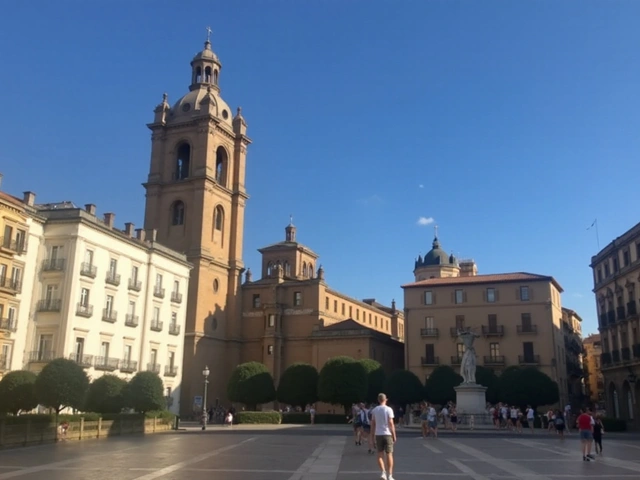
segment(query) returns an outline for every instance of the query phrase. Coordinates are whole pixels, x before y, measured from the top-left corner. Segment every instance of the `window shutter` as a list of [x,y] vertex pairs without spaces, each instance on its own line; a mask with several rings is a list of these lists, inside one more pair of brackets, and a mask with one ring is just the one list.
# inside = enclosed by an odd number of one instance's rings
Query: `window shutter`
[[465,291],[463,291],[463,303],[466,303],[467,301],[467,292]]
[[520,300],[520,291],[518,287],[516,287],[515,292],[516,300]]
[[530,285],[528,288],[529,298],[529,299],[531,302],[534,298],[533,290],[534,290]]
[[482,296],[484,302],[488,301],[487,300],[487,289],[483,289]]
[[495,293],[494,294],[496,303],[499,299],[499,290],[497,289],[494,290]]
[[432,304],[436,304],[436,295],[434,291],[432,294]]
[[451,294],[451,301],[454,305],[455,303],[455,289]]

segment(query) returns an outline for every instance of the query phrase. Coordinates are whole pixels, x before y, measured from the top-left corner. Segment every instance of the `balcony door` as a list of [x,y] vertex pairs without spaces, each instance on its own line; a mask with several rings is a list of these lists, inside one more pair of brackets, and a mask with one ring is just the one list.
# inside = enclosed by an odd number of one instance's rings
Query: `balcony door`
[[90,267],[91,266],[93,265],[93,253],[95,253],[91,250],[85,250],[84,261],[86,265]]
[[57,298],[57,294],[58,286],[56,285],[47,285],[46,290],[45,296],[45,300],[49,303],[53,300]]
[[132,354],[132,346],[130,345],[125,345],[124,348],[123,360],[127,365],[131,362]]
[[525,362],[529,363],[533,363],[535,354],[534,353],[534,346],[533,342],[523,342],[523,355]]
[[43,334],[39,336],[38,351],[38,360],[48,360],[52,354],[53,346],[53,334]]
[[435,345],[433,344],[426,344],[425,347],[425,357],[426,363],[431,364],[435,363]]
[[488,317],[488,324],[489,332],[492,333],[497,333],[498,329],[497,320],[497,315],[493,314],[489,314]]
[[82,360],[84,353],[84,340],[86,339],[78,337],[77,339],[76,337],[75,350],[75,360],[78,362],[82,361]]

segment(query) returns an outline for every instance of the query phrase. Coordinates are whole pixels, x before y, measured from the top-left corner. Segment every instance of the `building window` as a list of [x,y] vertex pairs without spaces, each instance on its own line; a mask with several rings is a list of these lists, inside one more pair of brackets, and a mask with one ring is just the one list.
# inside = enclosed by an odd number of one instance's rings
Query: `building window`
[[352,318],[352,306],[349,306],[349,318]]
[[302,304],[302,292],[296,291],[298,292],[294,292],[294,306],[301,306]]
[[302,269],[302,276],[306,278],[307,276],[307,266],[306,262],[303,262]]
[[500,350],[499,343],[490,343],[490,355],[491,359],[495,360],[496,359],[500,356]]
[[600,283],[602,280],[602,272],[601,268],[598,268],[597,271],[597,283]]
[[623,266],[625,267],[629,265],[630,263],[630,254],[629,250],[625,250],[623,253]]
[[85,264],[89,267],[93,265],[94,252],[91,250],[87,249],[85,252],[84,261]]
[[342,315],[344,316],[346,312],[346,307],[345,303],[342,303]]
[[114,296],[110,295],[106,295],[105,310],[105,317],[110,318],[113,312],[114,300]]
[[486,293],[486,298],[488,303],[494,303],[496,300],[496,290],[493,288],[487,288]]
[[456,315],[455,319],[456,323],[456,329],[459,330],[464,330],[465,328],[465,317],[462,315]]
[[173,368],[175,365],[175,352],[171,351],[169,352],[168,353],[168,357],[167,362],[170,368]]
[[163,277],[162,274],[156,274],[156,278],[155,287],[158,289],[162,288],[163,281]]
[[613,259],[613,268],[614,272],[618,272],[619,270],[619,264],[618,259],[619,258],[615,257]]
[[106,364],[106,360],[109,356],[109,352],[110,346],[109,342],[102,342],[101,344],[100,351],[100,355],[103,359]]
[[216,207],[215,212],[214,227],[216,231],[218,231],[222,232],[224,223],[224,212],[223,208],[220,205]]
[[433,292],[429,291],[425,291],[427,292],[424,292],[424,301],[425,305],[430,305],[434,304],[434,297]]
[[271,356],[272,355],[273,355],[274,348],[273,345],[268,345],[267,348],[267,354]]
[[227,171],[228,158],[226,150],[221,146],[216,149],[216,169],[215,173],[216,177],[216,181],[220,186],[226,187]]
[[172,225],[176,226],[184,224],[185,210],[184,203],[181,201],[177,201],[173,204],[171,213],[172,217]]
[[272,328],[275,327],[275,322],[276,318],[275,314],[269,314],[268,317],[268,327]]
[[528,301],[530,300],[530,296],[529,287],[527,286],[521,286],[519,289],[519,297],[521,301]]
[[158,322],[160,318],[160,308],[158,307],[154,307],[153,310],[153,317],[152,317],[155,322]]
[[253,303],[253,308],[260,308],[261,304],[260,294],[254,294],[253,296],[252,305]]
[[434,328],[434,317],[428,316],[429,317],[425,317],[425,329],[429,330],[433,330]]
[[435,345],[433,344],[426,344],[425,347],[425,363],[430,364],[434,364],[435,362]]
[[190,156],[190,147],[187,143],[182,143],[177,150],[176,167],[176,171],[175,176],[176,180],[182,180],[188,178],[189,174]]
[[604,265],[604,272],[605,278],[608,278],[610,275],[610,269],[609,264],[607,261]]
[[457,289],[456,291],[455,289],[454,298],[455,304],[462,304],[464,301],[464,294],[463,290],[459,289]]
[[338,304],[337,300],[334,300],[334,312],[337,313],[338,311]]
[[460,361],[465,352],[465,345],[462,343],[458,343],[457,346],[457,356]]
[[88,288],[82,288],[81,290],[80,301],[80,305],[83,307],[88,307],[89,305],[89,300],[90,292]]
[[291,270],[290,265],[288,261],[285,261],[284,266],[284,275],[286,276],[290,276],[291,274]]
[[522,331],[525,332],[532,332],[533,328],[532,326],[531,315],[530,313],[522,313],[521,316],[521,323]]
[[330,306],[330,302],[329,297],[325,297],[325,309],[328,310],[329,310]]

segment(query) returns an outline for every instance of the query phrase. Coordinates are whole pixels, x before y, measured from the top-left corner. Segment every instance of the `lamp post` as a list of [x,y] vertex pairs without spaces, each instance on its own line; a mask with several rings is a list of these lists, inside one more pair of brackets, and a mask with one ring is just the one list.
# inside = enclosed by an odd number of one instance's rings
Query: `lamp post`
[[207,402],[208,378],[210,372],[207,365],[202,372],[204,379],[204,383],[203,406],[203,411],[202,415],[203,421],[202,430],[206,430],[207,420],[208,422]]
[[630,386],[630,390],[632,397],[632,402],[634,406],[636,403],[635,388],[637,380],[637,377],[631,369],[630,368],[630,372],[627,378]]

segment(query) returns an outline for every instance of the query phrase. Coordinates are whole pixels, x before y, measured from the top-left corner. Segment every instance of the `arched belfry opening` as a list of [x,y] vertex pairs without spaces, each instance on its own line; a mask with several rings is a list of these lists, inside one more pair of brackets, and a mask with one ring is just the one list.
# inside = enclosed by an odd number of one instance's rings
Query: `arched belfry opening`
[[212,239],[215,243],[219,243],[223,247],[224,232],[225,222],[225,213],[223,208],[220,204],[215,208],[214,213]]
[[177,150],[175,170],[175,180],[183,180],[189,178],[190,169],[190,165],[191,149],[190,145],[186,143],[181,143]]
[[176,226],[183,225],[185,221],[185,206],[182,201],[178,200],[178,201],[174,202],[171,208],[171,225]]
[[228,186],[227,185],[228,154],[223,146],[219,146],[216,151],[215,179],[218,184],[224,187]]

